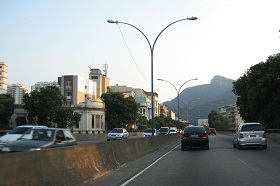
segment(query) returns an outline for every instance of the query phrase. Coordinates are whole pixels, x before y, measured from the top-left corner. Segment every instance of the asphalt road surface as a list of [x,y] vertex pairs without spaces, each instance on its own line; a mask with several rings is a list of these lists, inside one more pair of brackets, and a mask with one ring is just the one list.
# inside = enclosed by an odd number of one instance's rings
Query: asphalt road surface
[[107,185],[138,186],[149,185],[153,186],[157,185],[162,186],[176,186],[180,185],[185,186],[248,186],[280,186],[280,144],[269,141],[267,151],[260,148],[249,148],[241,150],[234,149],[232,146],[232,136],[218,134],[216,135],[210,135],[210,150],[196,149],[185,151],[181,151],[180,146],[180,142],[167,148],[155,152],[149,155],[143,157],[135,161],[128,163],[111,173],[96,180],[88,182],[84,185]]

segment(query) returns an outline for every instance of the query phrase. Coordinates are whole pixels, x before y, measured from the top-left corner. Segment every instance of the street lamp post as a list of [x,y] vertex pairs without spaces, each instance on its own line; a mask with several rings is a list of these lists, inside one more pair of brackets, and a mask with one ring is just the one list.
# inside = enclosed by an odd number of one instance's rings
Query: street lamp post
[[188,107],[190,104],[191,103],[196,100],[199,100],[201,98],[194,98],[196,99],[191,99],[193,100],[189,101],[186,107],[186,117],[188,117]]
[[198,78],[194,78],[196,79],[191,79],[186,81],[186,82],[183,83],[179,89],[179,91],[175,86],[175,85],[169,81],[162,79],[158,79],[159,81],[163,81],[167,82],[172,85],[175,89],[177,94],[178,104],[178,114],[177,112],[178,118],[178,122],[180,122],[179,117],[179,108],[180,110],[179,105],[179,96],[181,88],[188,82],[194,80],[198,80]]
[[153,53],[156,42],[157,41],[159,37],[162,33],[164,31],[170,26],[178,22],[186,20],[195,20],[198,18],[196,17],[191,17],[189,18],[181,19],[173,22],[168,25],[163,29],[161,31],[157,36],[152,46],[147,36],[140,30],[140,29],[133,25],[129,23],[117,21],[111,20],[107,20],[108,23],[120,24],[119,23],[128,25],[133,27],[139,31],[145,38],[147,41],[148,42],[151,54],[151,91],[152,109],[152,128],[153,134],[151,135],[154,135],[154,91],[153,74]]

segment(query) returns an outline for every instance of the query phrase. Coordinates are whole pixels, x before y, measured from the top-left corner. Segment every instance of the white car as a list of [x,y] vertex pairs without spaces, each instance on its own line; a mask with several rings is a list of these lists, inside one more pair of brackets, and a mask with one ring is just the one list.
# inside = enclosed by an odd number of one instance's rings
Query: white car
[[[142,134],[142,137],[147,137],[152,136],[152,130],[153,132],[152,128],[148,128],[144,130]],[[156,136],[156,132],[157,133],[155,128],[154,131],[154,136]]]
[[0,138],[0,151],[4,145],[12,142],[18,139],[23,133],[32,128],[47,128],[46,126],[42,125],[25,125],[21,126],[18,126],[14,128],[9,132],[5,135]]
[[172,134],[172,133],[176,134],[177,132],[177,128],[175,127],[170,127],[169,133]]
[[127,139],[129,138],[129,134],[126,129],[122,128],[114,128],[113,130],[108,133],[107,137],[107,141],[114,140],[120,140]]

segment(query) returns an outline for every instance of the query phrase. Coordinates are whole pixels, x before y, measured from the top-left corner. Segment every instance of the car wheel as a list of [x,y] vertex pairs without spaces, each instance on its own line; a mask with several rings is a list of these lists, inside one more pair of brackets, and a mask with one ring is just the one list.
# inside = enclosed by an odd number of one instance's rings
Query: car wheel
[[185,147],[182,143],[181,145],[181,151],[184,151],[185,149]]
[[262,146],[263,149],[267,149],[267,145],[268,144]]
[[107,141],[110,141],[110,139],[107,139]]
[[233,142],[233,148],[236,148],[236,144],[235,146],[234,141]]
[[242,146],[238,144],[240,143],[237,141],[237,149],[240,150],[242,149]]

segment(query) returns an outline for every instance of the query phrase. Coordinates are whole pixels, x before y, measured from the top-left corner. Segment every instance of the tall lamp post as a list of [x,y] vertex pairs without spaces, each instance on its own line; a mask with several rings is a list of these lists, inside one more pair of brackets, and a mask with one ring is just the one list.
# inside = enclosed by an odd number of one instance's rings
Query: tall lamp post
[[178,105],[178,114],[177,112],[178,118],[178,122],[180,122],[179,117],[179,108],[180,110],[179,105],[179,96],[181,88],[188,82],[194,80],[198,80],[198,78],[194,78],[196,79],[191,79],[186,81],[186,82],[183,83],[179,89],[179,91],[175,86],[175,85],[169,81],[162,79],[158,79],[156,80],[168,82],[170,84],[174,87],[177,93]]
[[[153,53],[156,42],[163,31],[167,29],[170,26],[178,22],[186,20],[195,20],[198,18],[196,17],[191,17],[189,18],[181,19],[173,22],[168,25],[163,29],[161,31],[156,38],[152,46],[147,36],[140,30],[140,29],[133,25],[129,23],[117,21],[111,20],[107,20],[108,23],[120,24],[119,23],[128,25],[133,27],[139,31],[145,38],[147,41],[148,42],[151,54],[151,91],[152,109],[152,131],[154,131],[154,88],[153,75]],[[153,133],[152,135],[154,135],[154,132]]]
[[191,99],[193,100],[189,101],[186,107],[186,117],[188,117],[188,107],[190,104],[191,103],[196,100],[199,100],[201,98],[194,98],[196,99]]

